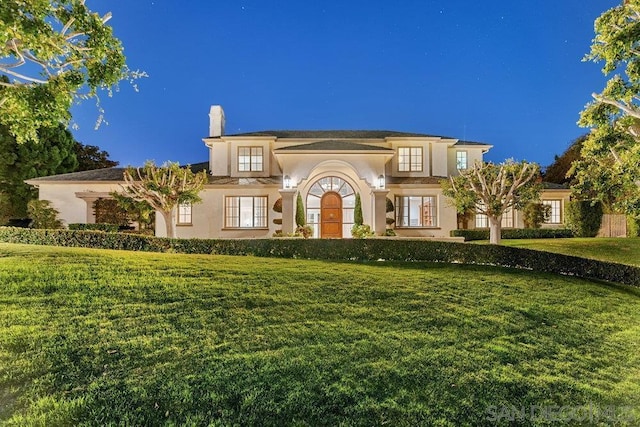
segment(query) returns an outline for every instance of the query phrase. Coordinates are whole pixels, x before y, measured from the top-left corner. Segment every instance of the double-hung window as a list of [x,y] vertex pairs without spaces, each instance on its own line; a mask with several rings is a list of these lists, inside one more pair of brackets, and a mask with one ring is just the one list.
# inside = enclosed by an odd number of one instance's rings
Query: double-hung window
[[398,147],[398,172],[421,172],[423,169],[423,147]]
[[456,151],[456,164],[457,170],[464,170],[468,169],[468,158],[467,151]]
[[561,207],[562,205],[561,200],[543,200],[542,203],[551,207],[551,211],[549,216],[545,223],[550,224],[558,224],[562,223]]
[[192,222],[192,204],[189,202],[179,204],[178,209],[177,225],[190,225]]
[[237,196],[227,196],[225,199],[225,228],[267,228],[267,196],[257,196],[253,197]]
[[396,196],[396,227],[437,227],[437,200],[435,196]]
[[238,147],[238,172],[259,172],[263,171],[263,147]]

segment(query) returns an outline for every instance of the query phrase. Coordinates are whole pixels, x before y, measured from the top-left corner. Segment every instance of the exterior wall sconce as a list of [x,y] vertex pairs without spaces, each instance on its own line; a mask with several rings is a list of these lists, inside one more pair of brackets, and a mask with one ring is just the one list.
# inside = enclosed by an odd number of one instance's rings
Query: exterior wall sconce
[[385,178],[382,174],[378,176],[377,181],[377,185],[378,189],[384,189],[385,187]]
[[291,189],[291,179],[289,175],[285,175],[283,179],[283,185],[284,189]]

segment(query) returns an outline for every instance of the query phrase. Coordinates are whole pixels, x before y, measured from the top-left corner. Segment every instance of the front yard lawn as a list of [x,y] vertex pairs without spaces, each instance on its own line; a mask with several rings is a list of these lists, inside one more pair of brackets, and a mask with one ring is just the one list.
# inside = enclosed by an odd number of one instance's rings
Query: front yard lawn
[[582,257],[626,264],[640,266],[640,238],[563,238],[561,239],[503,239],[500,243],[509,246],[553,252]]
[[[531,405],[543,408],[591,405],[603,426],[617,420],[622,425],[636,425],[640,420],[640,289],[526,271],[476,266],[417,263],[352,263],[242,257],[144,253],[0,244],[0,424],[13,425],[280,425],[545,425],[555,412],[530,417]],[[526,409],[526,417],[512,421],[512,410]],[[606,408],[620,409],[608,419]]]

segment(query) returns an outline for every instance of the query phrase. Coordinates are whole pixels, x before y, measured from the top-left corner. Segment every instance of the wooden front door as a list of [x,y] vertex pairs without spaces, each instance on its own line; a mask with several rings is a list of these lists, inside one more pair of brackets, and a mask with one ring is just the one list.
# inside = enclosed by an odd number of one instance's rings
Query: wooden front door
[[321,203],[321,212],[320,216],[321,224],[321,238],[342,238],[342,198],[337,192],[327,192],[322,196]]

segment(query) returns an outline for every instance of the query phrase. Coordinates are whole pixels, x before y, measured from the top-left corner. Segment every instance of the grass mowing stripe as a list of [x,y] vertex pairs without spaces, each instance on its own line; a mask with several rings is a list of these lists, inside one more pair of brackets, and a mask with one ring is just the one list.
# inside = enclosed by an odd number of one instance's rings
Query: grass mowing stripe
[[493,405],[630,405],[638,413],[640,365],[640,290],[546,274],[476,266],[391,263],[342,263],[260,258],[138,253],[0,244],[0,400],[0,422],[10,425],[110,424],[275,425],[355,425],[388,424],[490,425],[487,409]]

